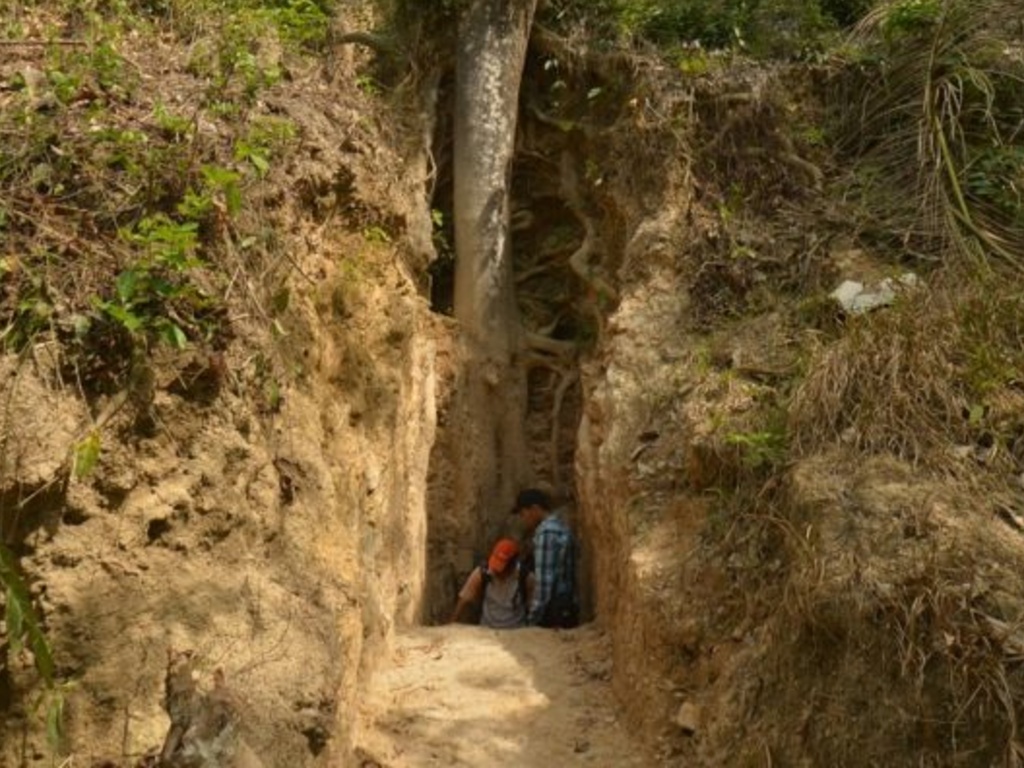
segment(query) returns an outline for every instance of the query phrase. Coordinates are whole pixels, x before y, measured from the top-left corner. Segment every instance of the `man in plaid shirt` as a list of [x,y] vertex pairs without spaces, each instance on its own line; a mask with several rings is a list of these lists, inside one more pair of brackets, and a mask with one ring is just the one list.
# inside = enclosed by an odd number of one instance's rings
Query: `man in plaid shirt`
[[533,555],[536,586],[527,616],[527,624],[546,627],[570,628],[578,625],[578,606],[575,590],[575,542],[571,532],[559,513],[552,510],[550,499],[546,493],[532,487],[519,493],[514,511],[520,514],[527,531],[533,534]]

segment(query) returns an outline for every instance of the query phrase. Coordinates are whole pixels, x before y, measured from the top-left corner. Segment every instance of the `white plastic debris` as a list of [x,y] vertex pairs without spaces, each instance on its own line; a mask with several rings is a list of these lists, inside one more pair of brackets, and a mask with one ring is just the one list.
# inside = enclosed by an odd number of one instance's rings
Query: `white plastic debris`
[[892,304],[899,292],[906,289],[915,287],[919,281],[916,274],[907,272],[895,279],[891,278],[885,278],[875,285],[872,290],[867,290],[862,283],[851,280],[846,280],[830,294],[848,314],[861,314],[880,307]]

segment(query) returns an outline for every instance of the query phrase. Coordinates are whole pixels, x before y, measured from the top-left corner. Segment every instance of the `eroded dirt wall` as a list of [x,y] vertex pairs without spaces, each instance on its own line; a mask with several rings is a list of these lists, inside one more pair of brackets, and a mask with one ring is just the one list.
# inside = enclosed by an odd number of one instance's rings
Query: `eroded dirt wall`
[[[794,106],[791,87],[756,98],[718,98],[726,88],[717,81],[690,117],[699,149],[688,182],[643,200],[622,220],[625,245],[616,275],[620,299],[608,315],[596,352],[583,364],[584,412],[576,454],[576,478],[598,616],[613,636],[613,683],[633,722],[669,765],[996,765],[1016,761],[1018,709],[1017,632],[1004,629],[1020,622],[1021,539],[1018,515],[1000,512],[1002,478],[982,480],[984,462],[973,458],[939,472],[884,450],[858,447],[858,425],[833,434],[819,423],[827,448],[794,445],[793,392],[817,376],[815,351],[862,328],[828,296],[850,274],[866,281],[897,264],[845,229],[850,223],[804,163],[773,156]],[[912,371],[903,354],[919,342],[894,309],[881,308],[869,319],[885,329],[872,343],[896,350],[888,357],[856,357],[839,344],[842,375],[881,375],[877,369]],[[878,414],[875,401],[856,393],[842,407]],[[915,313],[935,304],[937,290],[910,298]],[[913,374],[908,389],[930,379]],[[627,199],[613,186],[611,201]]]
[[[679,274],[666,252],[679,223],[671,210],[651,219],[633,236],[627,259],[640,259],[646,265],[644,279],[626,287],[617,310],[609,317],[606,339],[596,358],[583,366],[584,408],[576,455],[576,473],[585,556],[593,591],[595,614],[613,636],[615,688],[621,699],[629,702],[637,726],[663,718],[673,696],[659,677],[659,660],[672,650],[666,646],[663,591],[671,582],[662,575],[672,569],[682,555],[686,544],[684,530],[649,526],[655,518],[645,519],[644,503],[671,504],[674,481],[667,467],[647,464],[643,455],[663,425],[657,420],[656,399],[675,388],[673,358],[683,353],[677,337],[688,309]],[[641,499],[641,491],[649,491],[657,487],[655,498]],[[682,511],[685,516],[701,514],[698,509]]]
[[[124,763],[161,745],[169,722],[161,704],[168,651],[195,651],[202,677],[222,668],[230,688],[244,704],[243,734],[267,766],[313,765],[345,752],[349,718],[362,676],[389,641],[395,623],[416,621],[420,609],[425,543],[425,477],[434,424],[433,344],[413,322],[392,360],[380,360],[373,385],[391,394],[370,423],[355,417],[351,394],[331,381],[348,363],[337,327],[311,333],[310,381],[284,390],[279,414],[259,414],[244,399],[228,394],[211,407],[198,408],[164,391],[157,394],[154,413],[167,430],[145,440],[131,434],[130,424],[113,424],[94,478],[71,481],[65,497],[52,496],[26,525],[17,550],[37,593],[62,680],[75,681],[68,693],[68,750],[79,760]],[[58,440],[40,444],[34,434],[71,434],[77,428],[74,392],[60,391],[42,362],[47,350],[18,366],[8,359],[8,383],[17,383],[8,414],[21,418],[19,439],[8,445],[8,459],[32,459],[32,466],[56,467],[68,447]],[[36,717],[20,708],[6,713],[2,761],[4,765],[50,764]],[[33,478],[23,472],[5,487],[9,494],[32,492]],[[12,669],[15,690],[33,679],[27,667]],[[410,297],[397,310],[414,319],[422,307]],[[59,418],[56,432],[42,417]]]
[[[288,252],[263,275],[237,274],[232,286],[233,341],[218,359],[197,350],[156,355],[144,429],[132,401],[102,425],[99,463],[87,476],[58,483],[73,447],[109,402],[103,397],[86,402],[73,382],[60,374],[60,349],[44,342],[3,360],[0,495],[6,512],[23,506],[18,529],[9,541],[33,587],[66,693],[66,737],[61,751],[76,764],[130,766],[159,749],[170,726],[164,700],[168,653],[193,652],[200,689],[212,690],[215,670],[221,670],[238,715],[234,726],[267,768],[347,764],[358,689],[400,624],[417,622],[422,612],[426,547],[426,480],[435,431],[437,326],[417,281],[429,257],[429,209],[422,198],[426,162],[414,141],[402,156],[359,115],[372,108],[344,76],[333,86],[304,81],[307,93],[276,95],[273,108],[295,122],[300,151],[273,169],[259,209]],[[35,677],[29,656],[20,654],[0,674],[0,765],[51,765],[43,721],[31,706]],[[260,280],[268,277],[289,290],[290,302],[273,323],[263,313]],[[388,233],[386,240],[365,234],[370,225]]]

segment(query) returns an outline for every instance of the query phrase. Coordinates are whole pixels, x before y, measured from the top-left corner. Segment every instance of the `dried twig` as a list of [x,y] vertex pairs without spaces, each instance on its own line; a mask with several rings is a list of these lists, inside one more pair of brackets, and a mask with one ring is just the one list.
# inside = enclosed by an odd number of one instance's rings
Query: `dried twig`
[[23,47],[46,46],[52,45],[63,46],[86,47],[89,43],[81,40],[67,39],[54,39],[48,40],[29,39],[25,40],[0,40],[0,46],[5,47]]

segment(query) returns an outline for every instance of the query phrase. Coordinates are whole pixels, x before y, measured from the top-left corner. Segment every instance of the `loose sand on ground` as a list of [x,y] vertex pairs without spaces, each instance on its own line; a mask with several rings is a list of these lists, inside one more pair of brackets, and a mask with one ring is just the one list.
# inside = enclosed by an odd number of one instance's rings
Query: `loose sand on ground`
[[525,768],[582,765],[628,768],[652,765],[641,747],[629,738],[609,684],[611,670],[606,638],[591,626],[569,631],[530,629],[503,631],[461,625],[416,629],[397,638],[392,659],[377,673],[361,706],[358,742],[363,767],[424,768],[435,766],[504,766]]

